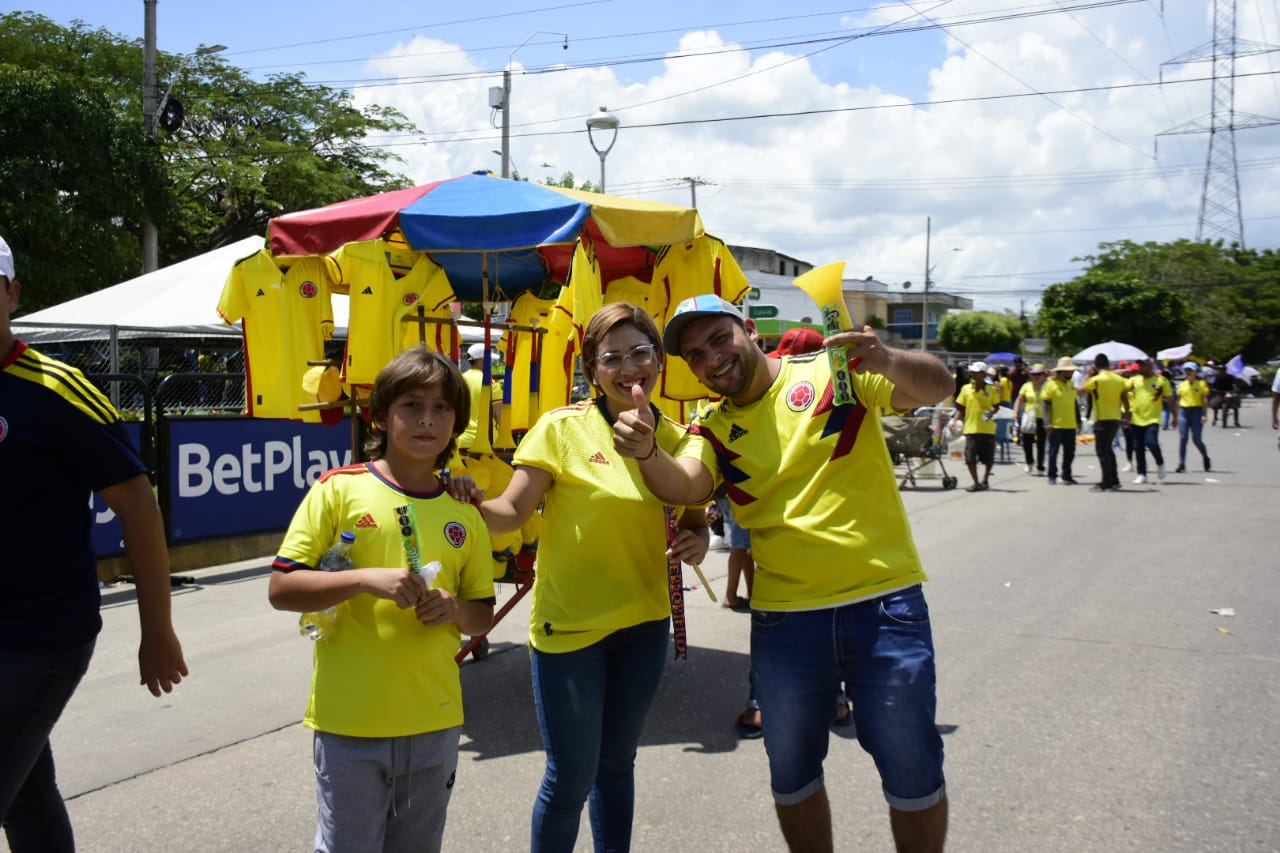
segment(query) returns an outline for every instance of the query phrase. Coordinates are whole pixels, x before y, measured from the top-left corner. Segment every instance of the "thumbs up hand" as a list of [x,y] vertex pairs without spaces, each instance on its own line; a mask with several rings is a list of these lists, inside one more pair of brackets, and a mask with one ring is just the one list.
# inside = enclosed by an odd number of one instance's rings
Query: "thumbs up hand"
[[655,419],[642,387],[638,384],[631,387],[632,400],[636,405],[635,410],[628,410],[621,412],[614,426],[614,446],[618,453],[625,457],[640,459],[650,458],[656,450]]

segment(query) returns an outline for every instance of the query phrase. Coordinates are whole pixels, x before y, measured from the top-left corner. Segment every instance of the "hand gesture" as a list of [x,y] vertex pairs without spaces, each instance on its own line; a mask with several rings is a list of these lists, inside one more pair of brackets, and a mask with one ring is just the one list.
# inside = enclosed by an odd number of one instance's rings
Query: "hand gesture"
[[708,550],[708,542],[692,530],[686,529],[680,529],[675,540],[666,552],[669,558],[674,557],[685,563],[692,565],[700,565],[705,558]]
[[638,384],[631,387],[632,398],[636,405],[634,410],[622,411],[614,425],[614,447],[621,456],[640,459],[647,458],[654,450],[656,441],[654,416],[642,388]]
[[188,673],[180,642],[170,626],[166,631],[154,635],[145,631],[139,649],[140,683],[146,686],[153,696],[158,697],[163,693],[169,693]]
[[450,477],[445,483],[445,487],[448,494],[455,499],[463,503],[472,503],[478,505],[484,498],[486,491],[477,487],[473,478],[469,475],[464,474]]
[[860,331],[850,331],[840,332],[826,339],[824,343],[828,348],[840,346],[845,348],[850,368],[860,374],[868,372],[882,374],[888,370],[892,357],[892,350],[882,343],[871,326],[865,324]]
[[361,569],[358,574],[362,590],[376,597],[391,600],[402,610],[415,606],[427,594],[427,586],[423,578],[404,569],[381,568],[383,569]]
[[448,591],[440,589],[428,589],[424,596],[415,606],[415,613],[423,625],[430,626],[438,625],[457,621],[459,606],[457,599]]

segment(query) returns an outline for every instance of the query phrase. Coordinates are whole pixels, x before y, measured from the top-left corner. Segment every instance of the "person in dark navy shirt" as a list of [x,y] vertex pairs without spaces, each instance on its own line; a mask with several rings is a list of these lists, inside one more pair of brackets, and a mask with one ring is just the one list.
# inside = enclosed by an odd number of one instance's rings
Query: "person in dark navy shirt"
[[49,734],[88,667],[102,622],[96,560],[92,545],[91,495],[96,491],[121,521],[124,545],[136,584],[141,633],[139,656],[141,682],[156,696],[167,693],[189,673],[170,618],[169,565],[163,524],[145,465],[121,428],[119,414],[103,394],[77,370],[38,352],[13,336],[10,320],[18,305],[20,290],[10,246],[0,237],[0,470],[0,540],[5,548],[0,588],[0,809],[0,816],[11,851],[74,851],[72,828],[56,783]]

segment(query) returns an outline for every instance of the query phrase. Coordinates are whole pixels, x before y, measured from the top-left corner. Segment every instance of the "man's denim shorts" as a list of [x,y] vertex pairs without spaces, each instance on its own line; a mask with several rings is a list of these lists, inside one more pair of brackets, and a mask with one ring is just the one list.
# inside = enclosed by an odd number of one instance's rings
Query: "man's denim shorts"
[[934,655],[928,609],[921,587],[916,585],[878,598],[833,608],[809,611],[752,611],[751,648],[775,801],[784,805],[800,803],[821,788],[835,698],[842,686],[853,705],[853,716],[859,743],[877,764],[886,800],[893,808],[905,811],[923,810],[939,802],[945,793],[942,741],[935,724],[936,705]]

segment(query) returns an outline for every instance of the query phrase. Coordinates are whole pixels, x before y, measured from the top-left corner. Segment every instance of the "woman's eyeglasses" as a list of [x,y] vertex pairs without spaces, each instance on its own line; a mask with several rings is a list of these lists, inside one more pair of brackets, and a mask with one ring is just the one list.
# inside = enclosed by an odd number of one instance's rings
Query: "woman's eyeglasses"
[[614,352],[607,352],[599,354],[595,360],[596,365],[612,372],[621,370],[628,361],[634,366],[645,366],[654,362],[657,356],[656,349],[653,345],[641,345],[632,348],[628,353]]

